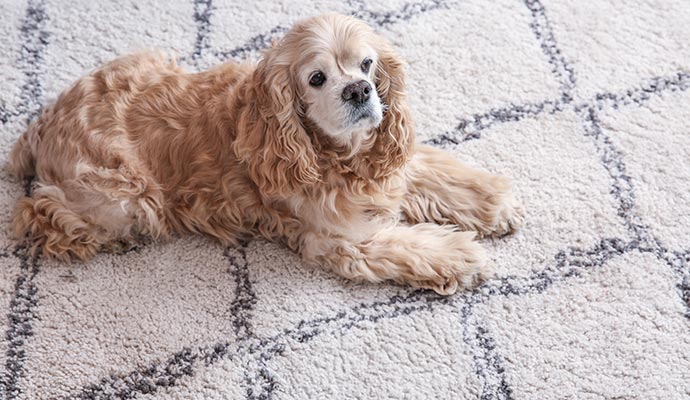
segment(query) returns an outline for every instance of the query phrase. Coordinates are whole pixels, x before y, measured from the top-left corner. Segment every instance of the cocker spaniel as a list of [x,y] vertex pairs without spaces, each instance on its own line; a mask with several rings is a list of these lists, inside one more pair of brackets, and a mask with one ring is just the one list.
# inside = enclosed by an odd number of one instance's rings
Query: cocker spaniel
[[474,240],[477,233],[490,236],[511,233],[523,223],[524,209],[512,193],[509,179],[466,167],[441,150],[417,143],[405,96],[404,63],[385,40],[356,18],[327,14],[299,22],[254,65],[228,62],[202,73],[190,74],[161,54],[145,53],[120,57],[82,78],[47,107],[17,142],[10,156],[10,168],[19,178],[35,177],[35,190],[18,203],[13,221],[14,234],[48,256],[66,260],[91,258],[97,251],[140,237],[166,238],[175,233],[190,232],[212,236],[225,245],[235,245],[242,237],[257,236],[285,243],[306,261],[324,266],[347,278],[374,281],[392,280],[446,294],[474,285],[489,274],[484,249]]

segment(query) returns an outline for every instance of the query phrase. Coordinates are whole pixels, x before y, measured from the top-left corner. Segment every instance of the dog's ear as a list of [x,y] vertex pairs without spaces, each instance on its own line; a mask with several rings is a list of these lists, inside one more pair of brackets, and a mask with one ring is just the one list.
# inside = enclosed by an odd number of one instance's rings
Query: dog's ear
[[233,146],[238,157],[246,163],[250,176],[263,195],[284,195],[298,191],[306,185],[316,184],[320,178],[314,148],[302,124],[300,105],[288,65],[280,63],[275,57],[275,48],[269,51],[258,65],[246,88],[244,108],[239,117],[239,131]]
[[374,178],[386,176],[404,165],[412,155],[414,147],[415,135],[414,127],[410,115],[405,96],[405,78],[404,63],[386,40],[377,36],[376,47],[378,55],[377,68],[375,72],[375,81],[378,95],[386,107],[382,121],[376,132],[377,136],[370,159],[373,164]]

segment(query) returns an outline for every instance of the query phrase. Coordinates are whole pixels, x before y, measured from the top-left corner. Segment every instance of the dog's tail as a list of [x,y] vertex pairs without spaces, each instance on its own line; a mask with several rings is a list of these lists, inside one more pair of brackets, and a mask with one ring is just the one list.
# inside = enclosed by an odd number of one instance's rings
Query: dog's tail
[[22,135],[15,144],[9,156],[9,160],[8,165],[11,172],[18,178],[23,179],[31,177],[35,175],[35,157],[32,149],[31,142],[39,137],[40,123],[39,121],[34,121]]

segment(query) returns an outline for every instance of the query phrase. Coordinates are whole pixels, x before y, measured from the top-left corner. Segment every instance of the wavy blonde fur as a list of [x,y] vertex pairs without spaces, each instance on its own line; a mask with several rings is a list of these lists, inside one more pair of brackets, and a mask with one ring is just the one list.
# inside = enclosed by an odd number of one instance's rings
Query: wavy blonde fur
[[[254,66],[225,63],[203,73],[189,74],[158,53],[143,53],[118,58],[79,80],[44,111],[17,142],[10,157],[10,167],[18,177],[35,177],[35,190],[17,204],[13,225],[15,235],[49,256],[65,260],[90,258],[100,251],[143,235],[161,239],[183,232],[207,234],[230,246],[244,236],[257,236],[284,242],[309,262],[322,265],[345,277],[373,281],[392,280],[449,294],[479,281],[488,274],[483,248],[473,240],[476,232],[485,235],[512,233],[522,222],[523,209],[512,194],[507,179],[467,168],[443,152],[423,145],[415,149],[415,134],[405,97],[404,64],[387,41],[355,18],[330,14],[301,21]],[[340,137],[323,129],[324,125],[307,100],[327,96],[328,91],[311,88],[305,83],[305,60],[329,59],[341,66],[356,49],[372,49],[376,52],[375,68],[368,76],[385,110],[377,126]],[[352,74],[343,68],[342,82]]]

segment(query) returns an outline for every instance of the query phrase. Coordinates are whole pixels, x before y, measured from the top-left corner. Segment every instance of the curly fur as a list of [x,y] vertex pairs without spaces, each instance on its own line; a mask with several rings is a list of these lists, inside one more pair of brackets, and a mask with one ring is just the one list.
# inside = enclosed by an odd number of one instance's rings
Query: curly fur
[[[42,113],[17,142],[10,157],[10,167],[18,177],[36,176],[36,190],[18,203],[13,223],[14,233],[47,255],[65,260],[90,258],[100,250],[141,235],[162,239],[181,232],[207,234],[231,246],[244,236],[259,236],[284,242],[307,261],[325,266],[348,278],[373,281],[392,280],[448,294],[475,283],[488,275],[484,251],[473,239],[476,231],[486,235],[510,233],[522,223],[523,209],[514,197],[507,179],[467,168],[441,151],[416,144],[414,130],[405,98],[404,64],[389,45],[370,28],[354,18],[330,14],[301,21],[254,66],[228,62],[200,74],[189,74],[159,53],[143,53],[118,58],[79,80]],[[372,110],[385,109],[379,121],[374,110],[366,125],[343,125],[339,91],[351,79],[367,79],[374,88]],[[324,65],[332,78],[327,88],[312,88],[306,82],[313,65]],[[374,69],[358,71],[359,58],[372,51]],[[318,107],[323,104],[337,104],[324,112]]]

